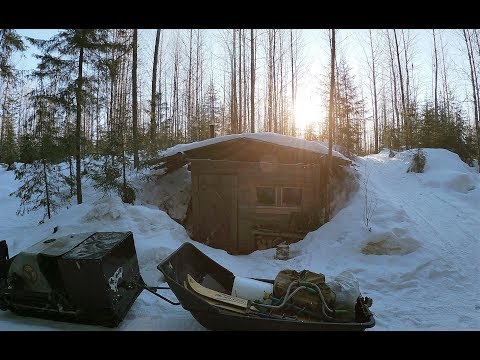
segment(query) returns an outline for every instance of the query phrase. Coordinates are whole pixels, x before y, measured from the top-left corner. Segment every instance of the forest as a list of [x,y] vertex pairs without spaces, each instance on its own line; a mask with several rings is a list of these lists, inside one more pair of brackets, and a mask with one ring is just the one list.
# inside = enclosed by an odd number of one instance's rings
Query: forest
[[[353,39],[362,50],[361,68],[352,64],[348,52],[348,42],[335,40],[341,38],[343,29],[321,30],[325,41],[318,45],[307,42],[303,29],[61,29],[48,39],[24,37],[15,29],[0,29],[0,162],[13,171],[23,185],[12,194],[21,198],[22,204],[19,213],[45,207],[48,218],[55,209],[72,200],[82,204],[82,180],[91,179],[100,191],[117,191],[125,202],[132,202],[133,194],[126,177],[126,170],[142,168],[161,151],[176,144],[198,141],[210,137],[210,125],[214,125],[216,136],[248,132],[272,132],[330,143],[350,158],[376,153],[383,149],[445,148],[456,153],[471,167],[480,157],[480,87],[478,83],[480,54],[479,30],[473,29],[363,29],[363,35]],[[300,117],[302,85],[314,81],[317,96],[324,110],[315,120],[307,123]],[[325,64],[318,78],[305,79],[309,64],[306,58],[308,47],[327,45],[323,50]],[[32,49],[37,65],[29,70],[17,68],[15,58]],[[428,69],[418,66],[419,49],[424,49],[431,65]],[[418,30],[422,32],[422,43],[416,40]],[[450,56],[452,47],[458,56]],[[422,44],[429,42],[428,51]]]

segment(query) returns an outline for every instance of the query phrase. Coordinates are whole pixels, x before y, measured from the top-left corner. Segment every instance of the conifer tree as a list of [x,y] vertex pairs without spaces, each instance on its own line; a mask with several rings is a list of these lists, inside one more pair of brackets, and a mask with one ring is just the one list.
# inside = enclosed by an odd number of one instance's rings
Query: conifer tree
[[40,222],[44,221],[46,217],[51,218],[53,212],[54,212],[68,201],[70,197],[69,188],[64,184],[68,184],[68,177],[63,174],[59,161],[63,158],[58,143],[58,130],[54,122],[52,106],[49,102],[49,97],[43,88],[35,92],[36,106],[34,115],[36,118],[36,126],[35,130],[36,136],[33,141],[28,138],[30,145],[36,151],[29,154],[31,160],[23,164],[15,169],[15,179],[21,181],[20,187],[15,191],[10,194],[20,198],[21,202],[17,214],[22,215],[26,212],[36,211],[43,208],[45,211]]
[[[76,185],[77,204],[81,204],[83,200],[81,177],[81,145],[83,137],[82,126],[83,107],[85,106],[85,100],[84,87],[89,85],[89,78],[84,76],[84,66],[97,60],[101,54],[107,51],[112,46],[108,42],[108,30],[102,29],[66,29],[61,31],[48,40],[28,39],[31,43],[39,47],[42,51],[41,59],[44,70],[54,69],[64,81],[64,92],[69,93],[74,92],[75,98],[74,108],[76,113],[75,132]],[[45,75],[52,74],[47,71]],[[70,99],[72,97],[64,97]]]
[[15,51],[23,51],[26,49],[22,39],[14,29],[0,29],[0,88],[3,92],[0,102],[0,162],[4,162],[10,165],[18,159],[17,148],[15,137],[12,111],[11,106],[14,101],[11,96],[13,88],[17,79],[17,72],[12,62],[12,56]]

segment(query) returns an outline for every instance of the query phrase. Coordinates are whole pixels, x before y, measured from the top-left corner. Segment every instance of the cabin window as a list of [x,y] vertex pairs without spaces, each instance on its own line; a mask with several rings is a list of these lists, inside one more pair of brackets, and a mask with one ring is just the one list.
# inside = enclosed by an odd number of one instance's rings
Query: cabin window
[[264,186],[256,187],[256,198],[257,196],[256,204],[257,206],[278,207],[293,207],[297,208],[301,207],[302,201],[302,195],[303,189],[299,187],[290,187],[274,186],[270,187]]
[[282,199],[281,201],[282,207],[299,207],[301,206],[302,198],[302,188],[288,187],[283,187],[282,190]]
[[258,187],[256,188],[257,196],[257,205],[262,206],[275,206],[276,204],[275,188],[273,187]]

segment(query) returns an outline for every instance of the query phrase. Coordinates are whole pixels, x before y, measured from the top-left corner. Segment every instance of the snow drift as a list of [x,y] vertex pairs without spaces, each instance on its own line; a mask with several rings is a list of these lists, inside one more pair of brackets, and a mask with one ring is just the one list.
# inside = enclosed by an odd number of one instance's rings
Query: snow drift
[[[428,157],[424,173],[406,173],[413,150],[400,152],[390,159],[387,151],[356,159],[360,188],[332,220],[290,247],[291,259],[284,261],[274,259],[275,249],[261,250],[245,256],[232,256],[222,250],[210,248],[189,238],[184,228],[173,220],[163,211],[138,199],[134,205],[124,204],[116,197],[101,197],[88,182],[84,182],[84,204],[71,206],[38,226],[38,214],[31,213],[21,217],[15,214],[19,200],[7,195],[19,186],[12,172],[0,167],[0,237],[7,240],[11,256],[47,236],[57,225],[59,235],[89,231],[133,231],[141,273],[148,285],[165,286],[163,277],[156,267],[163,259],[186,241],[190,241],[202,251],[238,276],[272,278],[282,269],[308,270],[324,273],[328,282],[344,271],[350,271],[358,280],[362,294],[373,299],[371,311],[375,313],[376,325],[372,330],[445,330],[480,329],[480,266],[478,260],[480,256],[480,175],[462,162],[457,155],[442,149],[423,149]],[[117,330],[203,330],[188,311],[164,302],[148,293],[142,292]],[[108,330],[101,327],[64,323],[18,316],[9,312],[0,312],[0,329],[17,330],[54,330],[75,329]],[[365,208],[373,202],[377,202],[369,219],[369,228],[365,224]],[[162,295],[175,298],[170,292],[163,290]],[[130,174],[131,181],[135,181],[136,174]]]

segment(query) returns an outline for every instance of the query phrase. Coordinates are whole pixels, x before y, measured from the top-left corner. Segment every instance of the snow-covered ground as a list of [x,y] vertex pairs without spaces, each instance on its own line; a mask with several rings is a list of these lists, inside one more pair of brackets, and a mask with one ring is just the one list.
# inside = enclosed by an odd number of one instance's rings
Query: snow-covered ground
[[[84,204],[71,206],[39,226],[40,213],[30,213],[22,217],[15,214],[20,200],[7,195],[18,187],[12,172],[0,166],[0,238],[7,240],[11,256],[51,234],[54,226],[58,226],[58,236],[89,231],[133,231],[141,273],[148,285],[166,286],[163,277],[156,267],[165,257],[186,241],[191,241],[201,250],[238,276],[272,278],[282,269],[289,268],[299,270],[306,269],[325,274],[327,281],[344,270],[352,271],[358,278],[362,295],[372,298],[376,324],[371,330],[480,330],[480,175],[462,162],[457,155],[442,149],[426,149],[427,163],[424,173],[406,173],[412,151],[397,153],[395,157],[389,158],[388,151],[358,159],[355,165],[360,175],[360,189],[342,210],[329,222],[290,248],[291,260],[283,261],[274,259],[274,248],[242,256],[232,256],[221,250],[210,248],[189,239],[186,230],[153,205],[126,205],[115,197],[101,197],[88,182],[84,184]],[[19,316],[9,311],[0,312],[0,330],[205,330],[188,312],[179,306],[171,305],[145,291],[137,299],[119,327],[115,329],[59,322]],[[373,210],[369,218],[369,228],[365,224],[365,206]],[[160,290],[163,295],[176,299],[169,290]],[[365,186],[369,198],[365,202]]]

